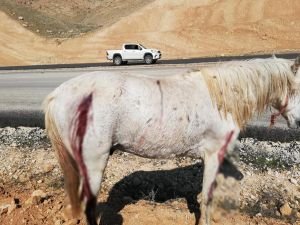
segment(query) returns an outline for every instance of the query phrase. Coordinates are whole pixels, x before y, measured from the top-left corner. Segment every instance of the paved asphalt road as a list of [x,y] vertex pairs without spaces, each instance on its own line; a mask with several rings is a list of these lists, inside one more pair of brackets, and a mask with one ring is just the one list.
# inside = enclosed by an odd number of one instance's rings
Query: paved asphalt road
[[[160,64],[148,66],[144,65],[131,65],[119,67],[105,66],[96,67],[76,68],[45,69],[21,70],[0,70],[0,127],[9,126],[17,127],[18,126],[36,126],[43,127],[43,114],[41,110],[41,105],[44,98],[53,90],[58,86],[65,81],[81,74],[93,71],[120,71],[125,74],[128,73],[145,74],[160,75],[158,74],[170,75],[198,67],[203,66],[203,64],[192,63],[190,64]],[[253,120],[250,124],[247,135],[258,137],[262,136],[267,137],[266,133],[269,133],[273,137],[286,140],[291,140],[300,139],[299,132],[292,132],[287,137],[287,131],[282,129],[282,128],[286,127],[285,121],[278,119],[277,128],[271,130],[267,128],[270,113],[266,113],[261,118]],[[251,127],[260,127],[259,131],[256,129],[251,129]]]
[[165,65],[161,66],[147,66],[142,65],[134,66],[112,67],[98,67],[88,68],[66,69],[31,70],[17,71],[0,71],[0,111],[21,110],[37,110],[41,109],[41,104],[46,95],[56,88],[63,82],[81,74],[94,71],[117,71],[125,74],[128,73],[144,74],[159,75],[159,74],[170,75],[183,71],[187,71],[189,68],[198,66],[190,64],[186,66]]
[[65,81],[84,73],[95,71],[118,71],[123,73],[150,74],[154,75],[161,74],[170,75],[188,70],[191,67],[198,67],[194,64],[190,64],[186,66],[180,65],[153,65],[149,66],[141,65],[136,65],[117,67],[95,67],[81,68],[49,69],[45,70],[41,69],[29,70],[4,70],[0,71],[0,127],[9,126],[43,126],[43,115],[41,111],[41,106],[44,98],[53,90]]

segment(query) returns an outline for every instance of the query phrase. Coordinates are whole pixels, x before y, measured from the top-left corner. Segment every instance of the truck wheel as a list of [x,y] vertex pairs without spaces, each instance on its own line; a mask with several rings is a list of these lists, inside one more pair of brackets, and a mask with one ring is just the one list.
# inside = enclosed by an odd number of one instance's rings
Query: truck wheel
[[117,65],[118,66],[122,64],[122,60],[121,56],[118,56],[118,55],[114,57],[113,60],[114,65]]
[[148,54],[144,56],[144,62],[147,64],[152,64],[153,62],[153,56],[149,54]]

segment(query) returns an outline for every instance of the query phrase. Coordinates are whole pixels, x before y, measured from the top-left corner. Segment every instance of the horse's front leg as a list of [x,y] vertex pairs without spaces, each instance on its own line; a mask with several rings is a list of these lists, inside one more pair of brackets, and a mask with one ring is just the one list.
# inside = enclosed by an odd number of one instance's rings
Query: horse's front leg
[[213,192],[216,185],[216,177],[220,167],[223,162],[225,155],[229,148],[234,147],[232,145],[236,138],[237,132],[231,131],[225,136],[225,141],[220,147],[217,151],[211,151],[207,150],[204,154],[204,164],[203,185],[202,189],[201,210],[201,225],[209,225],[211,220],[210,216],[212,208],[212,204]]
[[204,159],[204,165],[203,184],[202,188],[201,207],[201,225],[209,225],[211,220],[210,216],[212,207],[212,203],[213,191],[215,187],[215,181],[216,177],[219,167],[218,152],[213,152],[215,153],[206,153]]

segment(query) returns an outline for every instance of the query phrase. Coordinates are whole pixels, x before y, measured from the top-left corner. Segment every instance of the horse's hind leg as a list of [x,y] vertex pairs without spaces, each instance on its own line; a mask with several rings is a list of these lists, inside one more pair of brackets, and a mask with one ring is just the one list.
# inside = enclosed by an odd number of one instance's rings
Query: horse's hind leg
[[105,168],[107,164],[111,146],[111,140],[103,140],[99,142],[99,138],[94,136],[90,136],[92,138],[86,137],[84,146],[83,151],[83,161],[85,165],[86,171],[82,173],[83,178],[82,189],[82,194],[86,201],[85,215],[87,219],[88,224],[91,225],[97,224],[97,195],[100,189],[102,179]]
[[62,142],[56,142],[52,140],[53,147],[56,151],[57,157],[64,175],[65,181],[65,185],[68,196],[69,196],[72,209],[74,215],[78,215],[81,209],[82,199],[85,204],[85,214],[89,225],[97,225],[97,195],[100,188],[102,178],[105,167],[106,167],[109,154],[110,144],[103,144],[100,148],[95,142],[95,136],[93,140],[88,140],[88,144],[83,144],[82,156],[78,157],[71,156]]
[[[85,161],[90,165],[87,165],[87,174],[89,182],[90,189],[90,193],[84,191],[84,195],[86,195],[87,202],[86,203],[85,213],[87,221],[89,225],[96,225],[97,217],[97,195],[100,189],[102,179],[105,167],[106,167],[109,154],[109,152],[104,154],[94,155],[94,158],[86,158]],[[82,184],[85,185],[87,184]]]

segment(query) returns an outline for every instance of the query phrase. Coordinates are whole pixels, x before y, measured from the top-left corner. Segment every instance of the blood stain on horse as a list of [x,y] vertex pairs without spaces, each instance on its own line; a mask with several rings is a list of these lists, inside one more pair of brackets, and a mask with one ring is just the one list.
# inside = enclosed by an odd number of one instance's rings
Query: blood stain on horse
[[[93,97],[92,93],[86,97],[82,100],[77,109],[77,117],[75,117],[75,121],[73,121],[75,127],[73,127],[73,131],[74,131],[71,143],[75,158],[78,163],[84,178],[82,195],[83,193],[90,200],[93,196],[91,192],[91,189],[89,184],[88,179],[87,169],[83,159],[82,153],[82,149],[83,141],[86,131],[88,123],[89,118],[89,114],[92,103]],[[85,196],[81,196],[82,198]]]
[[163,99],[163,93],[160,80],[157,80],[156,82],[159,88],[161,100],[161,111],[160,115],[161,113],[160,118],[160,122],[162,122],[163,112],[163,104],[164,106],[163,102],[164,104]]

